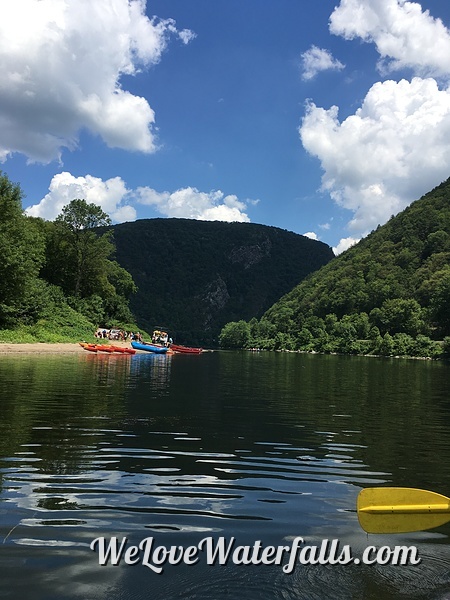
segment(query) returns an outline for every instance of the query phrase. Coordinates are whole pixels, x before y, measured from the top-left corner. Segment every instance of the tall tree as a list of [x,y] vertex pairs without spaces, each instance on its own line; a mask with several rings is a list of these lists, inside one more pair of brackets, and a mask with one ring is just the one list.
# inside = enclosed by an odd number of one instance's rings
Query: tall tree
[[72,264],[72,288],[66,291],[73,293],[76,297],[87,296],[96,291],[99,281],[103,281],[107,278],[103,274],[105,260],[109,259],[114,250],[109,233],[99,237],[91,230],[96,227],[109,225],[111,221],[109,217],[99,206],[81,199],[75,199],[62,209],[61,214],[56,218],[55,222],[66,242]]
[[62,211],[53,223],[48,224],[50,230],[47,251],[47,260],[43,275],[50,282],[60,286],[68,297],[72,297],[71,304],[86,315],[99,321],[117,318],[123,320],[123,315],[130,315],[128,308],[128,297],[137,289],[129,273],[113,260],[115,248],[110,231],[99,235],[98,228],[110,225],[111,221],[108,215],[97,205],[88,203],[83,199],[73,199]]
[[45,246],[44,236],[34,219],[28,218],[24,215],[22,208],[23,193],[19,185],[11,182],[7,176],[0,171],[0,326],[12,326],[22,319],[26,320],[29,310],[33,309],[29,301],[38,286],[38,278],[39,270],[44,260]]

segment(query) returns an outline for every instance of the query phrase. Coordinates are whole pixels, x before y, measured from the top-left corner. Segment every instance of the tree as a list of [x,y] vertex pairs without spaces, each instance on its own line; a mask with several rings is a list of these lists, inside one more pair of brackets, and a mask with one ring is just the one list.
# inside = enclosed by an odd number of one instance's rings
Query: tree
[[383,302],[381,308],[376,308],[371,311],[370,316],[372,322],[383,332],[388,332],[392,335],[396,333],[405,333],[414,336],[425,330],[425,324],[422,317],[422,309],[419,303],[415,299],[393,298]]
[[106,274],[104,270],[105,261],[112,255],[114,248],[111,242],[109,233],[99,237],[91,230],[96,227],[109,225],[111,221],[108,215],[98,206],[94,204],[88,204],[85,200],[75,199],[62,209],[61,214],[56,218],[55,223],[57,230],[64,240],[67,252],[66,257],[71,264],[71,274],[68,292],[73,294],[77,297],[86,297],[98,290],[93,288],[103,288],[106,282]]
[[130,274],[112,259],[115,249],[110,230],[100,235],[97,228],[109,225],[111,221],[108,215],[98,206],[77,198],[68,204],[54,222],[48,224],[49,232],[47,250],[47,259],[43,275],[48,281],[61,287],[74,308],[99,323],[112,320],[131,321],[132,316],[128,307],[128,297],[137,290]]
[[39,294],[38,277],[40,268],[44,259],[45,238],[36,220],[26,217],[23,212],[22,207],[23,193],[19,185],[11,182],[7,176],[0,171],[0,326],[13,326],[20,321],[26,321],[29,317],[29,312],[34,310],[33,302],[35,293]]
[[383,336],[381,344],[379,348],[379,353],[384,356],[391,356],[393,355],[395,350],[395,346],[394,341],[392,337],[389,333],[385,333],[385,335]]
[[93,203],[88,204],[84,199],[74,199],[62,209],[61,214],[56,218],[56,222],[64,223],[68,227],[78,236],[84,231],[98,227],[110,225],[111,221],[110,217],[97,205]]
[[436,324],[438,324],[438,329],[443,336],[448,336],[450,333],[450,313],[449,309],[450,301],[450,267],[448,267],[439,271],[439,279],[436,283],[436,285],[430,301],[430,306],[432,317]]
[[225,325],[220,334],[219,339],[221,347],[228,348],[233,348],[237,349],[246,347],[250,337],[250,327],[248,323],[242,320],[237,322],[231,322]]

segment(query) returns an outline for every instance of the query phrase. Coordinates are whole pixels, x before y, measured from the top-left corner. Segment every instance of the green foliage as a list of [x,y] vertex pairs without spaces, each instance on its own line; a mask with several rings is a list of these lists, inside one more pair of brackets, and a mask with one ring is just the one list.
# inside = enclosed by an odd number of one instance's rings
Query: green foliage
[[90,336],[98,323],[106,324],[111,319],[135,322],[128,305],[128,298],[136,289],[132,276],[112,258],[115,249],[110,232],[99,236],[94,228],[111,224],[109,217],[97,206],[78,199],[71,202],[53,223],[25,216],[21,206],[23,194],[19,186],[10,182],[8,177],[0,173],[0,341],[72,341]]
[[415,336],[427,329],[423,318],[423,309],[415,299],[393,298],[384,301],[380,308],[376,308],[371,311],[370,316],[371,322],[380,329],[381,332],[390,332],[391,334],[400,333],[406,333],[410,335]]
[[[169,330],[177,342],[216,348],[221,328],[228,322],[258,318],[283,295],[313,271],[330,261],[333,256],[331,248],[324,244],[278,228],[246,223],[209,222],[183,219],[150,219],[113,226],[117,262],[131,274],[139,289],[130,301],[130,307],[141,325],[148,330],[158,325]],[[273,346],[273,336],[257,335]],[[284,317],[279,319],[281,327]]]
[[114,319],[125,321],[135,321],[128,305],[129,297],[137,290],[131,275],[113,259],[115,248],[112,238],[112,230],[99,235],[98,228],[110,225],[110,218],[96,205],[87,203],[79,198],[65,206],[55,222],[47,225],[47,246],[46,263],[41,274],[51,283],[61,287],[68,299],[70,306],[97,324],[107,323]]
[[62,223],[76,235],[80,235],[80,232],[111,224],[111,220],[107,214],[97,205],[93,203],[89,204],[83,199],[73,199],[68,205],[64,206],[60,214],[56,219],[56,223]]
[[445,336],[450,334],[450,265],[445,266],[447,267],[439,271],[439,278],[435,286],[434,293],[432,293],[430,300],[430,313],[433,320],[436,324],[440,332]]
[[43,316],[29,329],[30,333],[35,337],[36,341],[49,342],[71,342],[92,339],[95,326],[85,317],[66,304],[54,305],[44,312]]
[[0,343],[34,343],[37,341],[34,335],[30,332],[29,328],[23,326],[19,326],[15,328],[4,328],[0,329]]
[[28,320],[32,315],[34,309],[33,302],[38,286],[38,279],[39,271],[44,259],[45,239],[35,221],[24,216],[21,206],[23,194],[19,186],[10,182],[7,176],[0,172],[0,327],[7,327],[19,322]]
[[62,342],[77,342],[81,340],[92,340],[95,328],[92,322],[66,304],[65,301],[61,299],[57,301],[49,302],[43,310],[38,320],[34,323],[26,327],[22,325],[12,328],[0,330],[0,342],[22,343],[45,342],[51,343]]
[[273,327],[271,343],[266,336],[256,335],[252,340],[252,345],[291,349],[293,339],[296,350],[332,352],[429,357],[433,358],[448,354],[449,342],[438,342],[445,336],[450,336],[450,207],[450,180],[448,180],[347,251],[308,277],[271,307],[262,317],[266,328]]
[[446,336],[443,341],[442,347],[442,351],[443,355],[447,358],[450,358],[450,336]]
[[229,322],[222,330],[220,337],[220,347],[232,349],[246,347],[250,339],[250,325],[242,320],[238,322]]
[[97,235],[92,228],[108,224],[111,219],[96,205],[87,203],[83,200],[75,199],[64,208],[53,224],[49,226],[49,239],[47,247],[47,259],[43,274],[47,280],[61,287],[67,295],[84,298],[94,294],[109,295],[114,293],[114,289],[108,278],[109,270],[109,260],[114,251],[114,246],[111,241],[111,234]]

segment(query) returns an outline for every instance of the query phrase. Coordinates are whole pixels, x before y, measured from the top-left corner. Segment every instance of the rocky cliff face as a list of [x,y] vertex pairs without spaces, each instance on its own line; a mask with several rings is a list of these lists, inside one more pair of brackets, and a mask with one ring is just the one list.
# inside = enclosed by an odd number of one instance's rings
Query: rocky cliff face
[[211,327],[215,316],[219,314],[226,306],[230,298],[226,283],[222,277],[218,274],[217,278],[207,285],[205,290],[197,297],[204,309],[205,318],[204,321],[203,326],[205,330]]
[[261,225],[241,223],[207,222],[182,219],[150,219],[113,226],[118,262],[131,273],[139,289],[130,304],[140,326],[148,331],[158,324],[170,330],[174,339],[181,343],[198,344],[213,346],[222,327],[228,321],[259,317],[282,296],[289,291],[305,277],[331,260],[334,255],[327,245],[281,229]]
[[267,238],[262,240],[259,244],[242,246],[233,248],[229,257],[232,263],[241,264],[246,270],[252,266],[257,264],[266,257],[270,256],[270,253],[272,245],[271,240]]

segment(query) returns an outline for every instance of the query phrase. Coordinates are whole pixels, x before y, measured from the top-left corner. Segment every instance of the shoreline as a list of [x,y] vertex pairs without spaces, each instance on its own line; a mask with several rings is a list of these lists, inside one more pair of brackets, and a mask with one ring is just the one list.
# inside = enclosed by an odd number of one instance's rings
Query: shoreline
[[[44,342],[22,343],[8,343],[0,342],[0,355],[21,354],[72,354],[87,353],[77,342],[60,342],[52,343]],[[130,343],[114,340],[114,345],[128,347]]]

